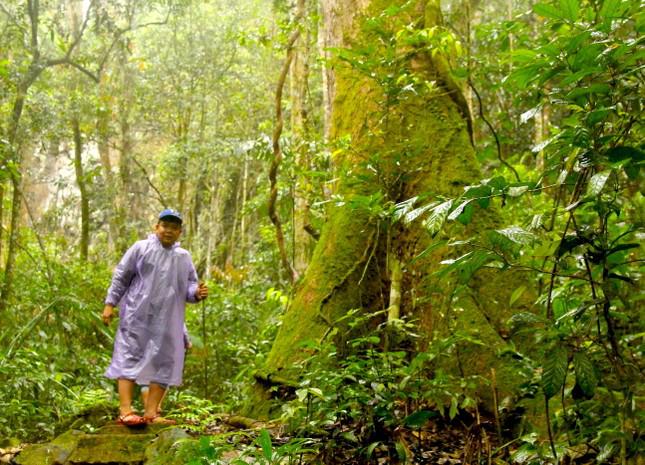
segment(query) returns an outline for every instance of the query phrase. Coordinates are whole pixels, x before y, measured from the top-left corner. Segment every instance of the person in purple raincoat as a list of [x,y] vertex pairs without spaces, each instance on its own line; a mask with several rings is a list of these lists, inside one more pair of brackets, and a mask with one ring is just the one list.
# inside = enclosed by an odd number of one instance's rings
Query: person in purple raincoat
[[[208,295],[208,288],[202,283],[198,283],[197,275],[189,252],[179,246],[178,239],[182,230],[182,217],[177,211],[166,209],[161,212],[153,234],[146,239],[136,242],[125,254],[116,268],[108,291],[102,316],[104,323],[108,326],[114,316],[114,308],[119,306],[119,326],[115,338],[112,362],[104,374],[109,378],[118,380],[120,406],[119,423],[132,426],[148,423],[169,423],[173,422],[158,415],[159,404],[167,388],[181,384],[185,353],[184,332],[185,303],[203,301]],[[134,413],[132,403],[135,384],[150,385],[143,417]]]

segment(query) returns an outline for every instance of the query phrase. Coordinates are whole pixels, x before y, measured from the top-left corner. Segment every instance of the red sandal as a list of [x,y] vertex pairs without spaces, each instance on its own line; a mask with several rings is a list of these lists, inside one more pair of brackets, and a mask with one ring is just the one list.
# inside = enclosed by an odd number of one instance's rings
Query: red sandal
[[133,412],[128,412],[130,413],[119,415],[116,423],[126,426],[131,427],[142,426],[148,423],[145,418],[138,415]]

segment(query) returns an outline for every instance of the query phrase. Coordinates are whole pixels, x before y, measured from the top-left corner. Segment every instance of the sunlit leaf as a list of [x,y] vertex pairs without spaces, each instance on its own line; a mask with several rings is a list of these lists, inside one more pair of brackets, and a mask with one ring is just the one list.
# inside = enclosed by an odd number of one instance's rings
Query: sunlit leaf
[[448,200],[434,207],[429,217],[424,221],[424,225],[429,232],[433,235],[437,233],[442,227],[451,208],[453,202],[452,200]]
[[510,226],[510,227],[498,230],[496,232],[504,236],[510,240],[516,243],[524,245],[532,243],[536,238],[534,234],[518,226]]
[[601,193],[605,185],[611,174],[611,171],[602,171],[604,172],[597,173],[591,178],[589,182],[587,191],[587,195],[594,197]]

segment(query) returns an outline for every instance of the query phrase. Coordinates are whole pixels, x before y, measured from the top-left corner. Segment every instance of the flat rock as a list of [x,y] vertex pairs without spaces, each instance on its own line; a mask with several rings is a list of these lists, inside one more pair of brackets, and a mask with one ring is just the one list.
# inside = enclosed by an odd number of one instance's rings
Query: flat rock
[[116,424],[109,424],[92,433],[84,433],[80,431],[72,430],[65,433],[48,443],[27,446],[15,459],[16,463],[20,465],[138,465],[168,464],[174,456],[180,442],[189,439],[189,435],[181,428],[164,425],[151,425],[140,428],[129,428]]

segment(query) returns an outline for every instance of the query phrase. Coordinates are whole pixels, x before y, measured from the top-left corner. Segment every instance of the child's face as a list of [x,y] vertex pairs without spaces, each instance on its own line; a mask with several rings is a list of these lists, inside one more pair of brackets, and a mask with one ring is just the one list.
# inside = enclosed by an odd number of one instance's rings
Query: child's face
[[173,222],[166,221],[160,220],[155,227],[155,232],[158,238],[164,247],[169,247],[173,245],[178,239],[181,233],[182,229],[180,224]]

